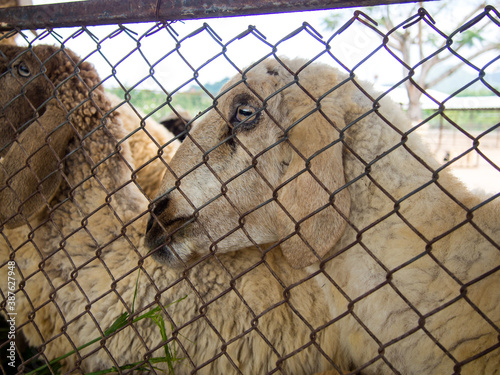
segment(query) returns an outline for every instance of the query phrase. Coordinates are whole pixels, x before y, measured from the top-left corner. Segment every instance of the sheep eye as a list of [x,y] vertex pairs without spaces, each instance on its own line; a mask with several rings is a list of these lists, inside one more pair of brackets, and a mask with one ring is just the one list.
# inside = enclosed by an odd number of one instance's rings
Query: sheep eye
[[254,115],[256,112],[255,108],[252,107],[248,105],[239,105],[236,111],[235,117],[236,121],[241,122],[245,122],[247,123],[253,121],[251,120],[256,120]]
[[28,77],[32,74],[31,73],[28,67],[22,62],[20,62],[17,66],[17,71],[20,76],[24,77]]

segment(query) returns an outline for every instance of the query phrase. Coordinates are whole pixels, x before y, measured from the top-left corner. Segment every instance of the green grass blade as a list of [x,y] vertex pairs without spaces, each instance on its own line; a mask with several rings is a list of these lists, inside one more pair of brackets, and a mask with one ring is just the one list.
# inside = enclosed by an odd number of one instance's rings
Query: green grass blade
[[[64,359],[89,346],[111,335],[128,324],[128,320],[130,316],[129,312],[124,312],[113,322],[109,328],[104,331],[104,336],[101,336],[71,351],[26,374],[31,375],[37,374],[39,375],[50,374],[49,367],[53,370],[57,371],[63,366],[59,363]],[[168,337],[165,322],[161,313],[161,307],[158,306],[132,320],[133,324],[144,319],[151,319],[159,328],[163,341],[168,342]],[[171,353],[167,343],[164,345],[165,357],[153,358],[148,361],[151,363],[167,363],[170,373],[174,374],[174,370],[172,364],[173,362],[181,360]],[[132,313],[134,312],[137,295],[139,278],[140,274],[140,268],[139,273],[136,283],[132,307]],[[112,368],[91,373],[93,375],[97,375],[117,372],[117,367]],[[143,362],[135,362],[137,363],[121,366],[118,368],[124,370],[132,368]],[[169,307],[187,298],[187,295],[165,306],[165,308]],[[148,367],[139,367],[137,370],[149,371]],[[157,370],[164,371],[159,369]]]

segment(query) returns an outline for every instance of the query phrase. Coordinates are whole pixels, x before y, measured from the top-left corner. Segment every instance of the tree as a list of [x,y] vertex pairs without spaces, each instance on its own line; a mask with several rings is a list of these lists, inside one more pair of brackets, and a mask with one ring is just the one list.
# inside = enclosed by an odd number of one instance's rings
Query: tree
[[[387,44],[390,49],[396,52],[405,63],[413,67],[418,65],[412,78],[415,84],[408,80],[404,83],[409,101],[408,114],[413,121],[419,121],[423,117],[420,102],[422,92],[419,88],[426,90],[435,86],[464,66],[462,61],[450,65],[453,55],[448,52],[438,54],[421,64],[418,63],[429,57],[433,52],[446,45],[446,39],[438,36],[436,32],[422,21],[408,27],[399,27],[391,34]],[[465,4],[451,0],[442,0],[438,2],[425,3],[419,2],[411,7],[405,6],[396,7],[396,5],[365,8],[361,10],[379,23],[380,29],[393,30],[397,24],[394,20],[397,16],[407,19],[418,12],[417,8],[425,5],[432,17],[436,17],[444,12],[457,13],[459,8],[461,14],[454,19],[454,29],[460,27],[470,20],[488,4],[483,1],[470,1]],[[488,32],[484,30],[494,22],[485,22],[472,29],[465,30],[453,37],[452,49],[460,53],[469,61],[474,61],[488,52],[500,49],[500,40],[497,27],[496,36],[492,38],[483,37]],[[341,20],[338,14],[333,14],[325,20],[326,28],[335,29]],[[499,7],[500,1],[496,1],[490,5]],[[405,70],[405,75],[409,74]]]

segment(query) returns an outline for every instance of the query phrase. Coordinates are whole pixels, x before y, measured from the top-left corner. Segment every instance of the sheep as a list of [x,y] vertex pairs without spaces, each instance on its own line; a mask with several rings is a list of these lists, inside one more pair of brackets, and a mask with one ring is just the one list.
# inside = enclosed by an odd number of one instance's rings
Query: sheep
[[[130,144],[133,160],[137,167],[136,180],[146,196],[154,197],[160,179],[156,176],[161,176],[165,169],[157,150],[161,148],[161,157],[169,161],[181,142],[172,139],[173,135],[162,125],[156,122],[151,118],[144,119],[144,126],[139,126],[144,116],[135,110],[126,102],[114,95],[107,93],[106,96],[111,104],[113,112],[123,124],[126,133],[121,141],[125,141]],[[12,124],[24,125],[42,103],[38,101],[37,92],[30,92],[28,98],[32,104],[22,118],[13,118],[9,120],[9,125],[4,126],[0,131],[0,136],[9,142],[17,131]],[[19,116],[16,106],[12,105],[6,107],[7,116]],[[8,147],[1,147],[0,152],[0,157],[7,151]],[[7,54],[17,51],[19,49],[4,49]],[[27,100],[23,96],[14,100],[21,102]]]
[[399,373],[404,374],[494,374],[500,370],[499,328],[500,322],[500,219],[499,194],[488,197],[473,194],[445,168],[435,161],[399,107],[369,85],[324,63],[275,57],[256,63],[229,81],[217,97],[217,106],[197,122],[172,159],[159,191],[156,207],[152,212],[145,241],[157,261],[173,267],[192,262],[206,255],[212,243],[218,254],[246,251],[247,246],[279,246],[286,261],[295,271],[304,270],[315,278],[329,307],[331,323],[338,328],[328,337],[351,371],[367,374]]
[[187,132],[186,125],[193,119],[187,111],[180,110],[175,113],[173,112],[160,121],[163,126],[177,137],[177,138],[181,143],[185,139]]
[[[177,348],[179,360],[172,363],[176,374],[256,374],[279,371],[291,374],[311,374],[324,371],[335,373],[348,367],[335,341],[337,326],[329,323],[329,306],[321,296],[321,285],[314,280],[322,275],[309,274],[306,270],[293,270],[284,259],[280,248],[247,247],[243,256],[240,252],[220,254],[213,252],[184,267],[169,267],[155,261],[144,243],[149,201],[132,179],[133,157],[124,126],[103,90],[95,70],[69,50],[45,46],[22,49],[1,49],[8,63],[2,62],[0,103],[5,115],[1,120],[0,146],[3,151],[0,168],[0,278],[7,280],[9,260],[16,263],[16,324],[32,346],[41,346],[41,358],[48,362],[101,336],[124,311],[131,314],[128,325],[105,339],[79,350],[64,360],[63,371],[98,371],[161,356],[165,343]],[[158,306],[165,318],[168,338],[167,343],[151,319],[132,320]],[[6,285],[1,284],[4,316],[9,294]],[[150,367],[168,369],[167,364],[154,362]],[[161,204],[156,200],[151,203],[151,209],[159,211]]]
[[[151,198],[155,196],[160,182],[166,167],[162,160],[169,161],[180,145],[180,139],[172,139],[176,134],[172,133],[163,123],[159,123],[150,117],[147,117],[128,103],[114,95],[107,93],[112,106],[117,108],[116,111],[119,115],[127,134],[125,138],[130,146],[134,163],[137,169],[137,182],[147,197]],[[138,126],[143,120],[145,126]],[[161,157],[157,156],[160,149]]]
[[[134,166],[129,141],[138,137],[134,134],[130,136],[121,122],[117,111],[111,112],[112,108],[100,84],[99,78],[90,64],[82,61],[70,50],[59,50],[55,47],[42,46],[31,49],[16,47],[1,47],[2,54],[6,58],[1,60],[2,88],[1,92],[2,116],[0,143],[3,156],[0,172],[1,190],[0,194],[2,234],[2,260],[14,259],[19,267],[19,273],[33,277],[26,285],[27,294],[18,295],[17,302],[20,311],[17,322],[25,323],[31,320],[29,312],[39,308],[35,321],[40,325],[28,325],[24,330],[31,344],[39,345],[62,325],[64,319],[76,314],[48,317],[55,313],[54,308],[40,308],[50,300],[49,295],[68,274],[87,259],[92,258],[98,245],[95,241],[112,235],[112,229],[120,228],[119,220],[133,217],[133,207],[143,203],[136,186],[116,186],[116,177],[109,173],[103,176],[99,169],[113,163],[119,176],[130,176]],[[55,244],[70,236],[68,251],[75,247],[72,259],[55,259],[44,268],[45,276],[35,270],[49,256],[59,257],[65,249]],[[111,203],[106,206],[105,194],[112,194],[115,188],[121,191],[112,196],[127,203],[131,210],[121,209],[123,215],[119,218]],[[95,222],[86,227],[87,232],[70,234],[78,226],[78,221],[87,220],[87,215]],[[99,219],[93,219],[91,214],[94,209],[110,211]],[[101,236],[92,237],[91,227],[102,230]],[[110,160],[92,158],[107,154]],[[146,152],[136,147],[142,158]],[[122,161],[111,163],[112,158],[118,158]],[[93,142],[91,138],[99,138],[101,142]],[[68,149],[71,156],[64,157]],[[32,241],[25,242],[33,235]],[[67,300],[75,300],[75,295]],[[5,265],[2,274],[6,272]]]

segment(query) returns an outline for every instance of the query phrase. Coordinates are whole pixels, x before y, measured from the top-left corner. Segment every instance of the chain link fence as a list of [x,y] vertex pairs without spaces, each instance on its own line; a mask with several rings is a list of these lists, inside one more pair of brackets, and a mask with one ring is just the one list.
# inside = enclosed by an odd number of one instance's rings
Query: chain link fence
[[[76,25],[69,29],[48,28],[33,34],[15,26],[0,38],[16,38],[17,46],[0,46],[1,113],[0,122],[0,283],[3,324],[1,373],[328,374],[494,374],[500,369],[500,288],[499,124],[498,49],[494,49],[479,63],[468,59],[454,43],[466,30],[494,41],[500,27],[500,13],[489,5],[451,33],[444,33],[424,8],[386,32],[368,15],[359,11],[326,37],[307,23],[283,33],[284,37],[272,43],[257,26],[243,27],[221,37],[211,21],[191,29],[191,23],[163,22],[95,27]],[[416,77],[435,59],[450,56],[474,77],[444,98],[422,86]],[[432,32],[435,46],[416,62],[407,61],[390,46],[412,28]],[[485,122],[453,115],[464,91],[477,84],[489,94],[475,99],[489,116]],[[390,58],[386,68],[405,72],[395,85],[375,88],[358,77],[382,71],[380,54]],[[429,103],[411,124],[404,112],[410,110],[400,90],[410,85]],[[289,49],[302,55],[298,60],[281,57]],[[353,40],[358,40],[354,64],[345,57],[353,51]]]

